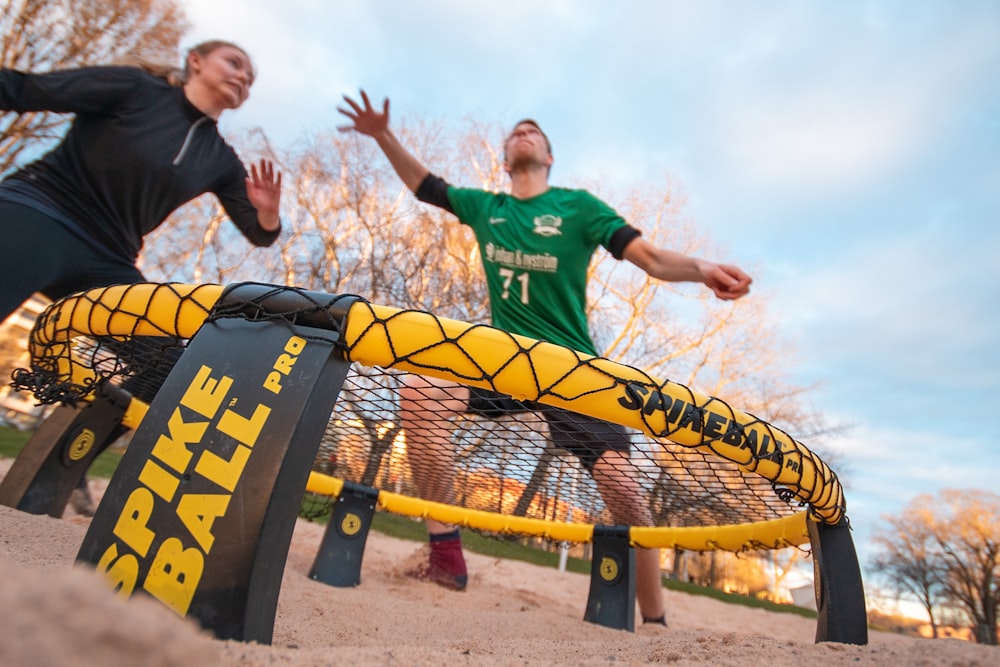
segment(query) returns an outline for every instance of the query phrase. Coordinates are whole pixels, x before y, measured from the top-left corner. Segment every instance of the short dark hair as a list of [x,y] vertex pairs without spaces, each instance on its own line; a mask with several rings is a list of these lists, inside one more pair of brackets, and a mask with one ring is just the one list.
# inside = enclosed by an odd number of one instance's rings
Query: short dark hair
[[549,154],[552,155],[552,149],[550,140],[540,126],[538,122],[530,118],[526,118],[520,120],[513,125],[511,131],[507,136],[504,143],[505,148],[514,130],[521,124],[529,124],[535,127],[542,135],[546,142],[546,147]]

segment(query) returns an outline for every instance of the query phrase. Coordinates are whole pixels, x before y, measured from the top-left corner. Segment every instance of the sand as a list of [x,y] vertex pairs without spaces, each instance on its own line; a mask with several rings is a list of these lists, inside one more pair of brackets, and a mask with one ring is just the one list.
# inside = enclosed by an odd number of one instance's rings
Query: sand
[[[588,576],[467,553],[470,581],[467,591],[455,592],[400,576],[402,565],[418,547],[417,543],[391,538],[373,531],[368,538],[360,586],[339,589],[308,578],[325,527],[298,520],[282,582],[271,645],[218,640],[154,600],[139,595],[127,600],[115,596],[102,576],[73,562],[90,520],[68,510],[62,519],[31,515],[0,505],[0,569],[4,574],[0,595],[0,665],[118,667],[192,665],[248,666],[397,665],[767,665],[990,666],[1000,664],[1000,649],[952,639],[921,639],[873,631],[867,647],[815,642],[816,621],[789,614],[769,612],[667,590],[669,628],[640,626],[632,633],[582,621],[589,589]],[[90,482],[98,496],[104,486],[97,480]],[[0,460],[0,476],[9,468],[9,461]]]

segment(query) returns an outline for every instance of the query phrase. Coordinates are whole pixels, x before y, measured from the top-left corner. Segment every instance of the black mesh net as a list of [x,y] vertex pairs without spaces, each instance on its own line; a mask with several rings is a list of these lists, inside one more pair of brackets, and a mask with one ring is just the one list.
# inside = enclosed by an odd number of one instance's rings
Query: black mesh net
[[[454,504],[472,509],[551,520],[612,525],[614,518],[581,458],[552,443],[548,424],[539,412],[524,411],[491,418],[463,413],[441,425],[451,433],[441,458],[454,468]],[[705,452],[631,431],[627,435],[631,443],[628,474],[636,480],[646,500],[653,525],[682,527],[735,524],[773,519],[801,510],[804,503],[763,477],[741,471],[738,465]],[[400,427],[399,392],[405,376],[401,373],[354,364],[323,436],[314,469],[332,476],[405,495],[420,495],[408,461],[406,431]],[[317,498],[315,510],[318,515],[326,509]]]
[[[787,517],[809,507],[814,517],[832,524],[843,518],[844,498],[837,477],[821,459],[779,429],[675,383],[656,381],[639,371],[565,350],[556,368],[539,356],[539,343],[487,327],[451,323],[428,313],[373,306],[355,297],[330,296],[286,287],[246,284],[229,288],[213,285],[146,284],[91,290],[54,303],[38,320],[31,338],[32,368],[15,371],[13,386],[32,392],[41,403],[71,403],[86,399],[101,383],[118,383],[148,403],[203,322],[223,316],[335,329],[342,333],[343,351],[352,366],[319,445],[315,471],[379,489],[494,513],[568,522],[685,527],[742,524]],[[574,409],[606,394],[639,402],[634,421],[618,432],[629,448],[625,456],[597,458],[606,440],[600,433],[576,442],[574,432],[553,434],[565,420],[575,422]],[[510,401],[515,393],[521,401],[512,409],[472,413],[465,410],[467,394],[484,387]],[[319,515],[329,510],[330,499],[312,496],[305,513]],[[563,411],[563,421],[552,420],[552,408]],[[434,380],[413,383],[414,373]]]

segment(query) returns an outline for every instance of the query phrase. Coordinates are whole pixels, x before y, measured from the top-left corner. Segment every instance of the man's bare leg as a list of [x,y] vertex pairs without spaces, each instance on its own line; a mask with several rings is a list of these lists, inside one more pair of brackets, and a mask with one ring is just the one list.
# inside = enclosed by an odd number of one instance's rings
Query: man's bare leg
[[[633,466],[625,452],[607,451],[596,462],[593,469],[593,476],[604,500],[617,524],[633,526],[653,526],[653,521],[642,491],[636,480]],[[636,596],[644,622],[661,622],[665,625],[665,608],[658,549],[636,548]]]
[[[454,453],[451,441],[452,420],[465,410],[468,400],[468,388],[456,384],[410,375],[406,379],[400,393],[400,419],[406,435],[407,458],[419,496],[427,500],[450,504],[454,503]],[[460,590],[466,587],[467,575],[458,531],[455,526],[430,519],[425,519],[430,546],[430,559],[424,570],[411,573],[449,588]]]

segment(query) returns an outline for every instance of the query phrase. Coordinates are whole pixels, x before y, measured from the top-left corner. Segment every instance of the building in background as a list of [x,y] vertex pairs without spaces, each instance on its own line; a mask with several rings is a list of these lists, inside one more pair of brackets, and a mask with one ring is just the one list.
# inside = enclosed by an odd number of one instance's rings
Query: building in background
[[30,358],[27,348],[29,335],[38,315],[49,305],[50,301],[37,293],[0,324],[0,392],[0,423],[14,426],[23,429],[34,429],[44,415],[45,406],[38,406],[33,396],[27,393],[14,391],[10,386],[11,375],[15,369],[30,367]]

